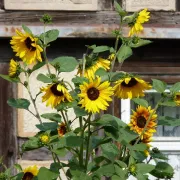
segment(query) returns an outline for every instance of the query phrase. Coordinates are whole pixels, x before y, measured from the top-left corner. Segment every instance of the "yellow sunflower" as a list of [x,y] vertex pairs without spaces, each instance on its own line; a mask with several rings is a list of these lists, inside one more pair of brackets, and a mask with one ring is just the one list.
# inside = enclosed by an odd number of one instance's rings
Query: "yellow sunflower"
[[44,144],[45,144],[49,143],[50,139],[49,135],[47,134],[42,134],[40,137],[40,141]]
[[138,97],[144,96],[144,91],[152,88],[152,86],[148,83],[141,79],[137,77],[131,77],[127,76],[115,82],[114,91],[114,95],[118,97],[118,98],[127,99],[129,98],[130,99]]
[[138,13],[138,14],[137,18],[136,18],[134,23],[130,23],[129,25],[131,28],[129,34],[129,36],[133,36],[132,35],[140,33],[142,30],[143,32],[143,28],[142,24],[149,21],[150,15],[149,16],[150,12],[146,11],[148,10],[146,9],[143,10]]
[[[102,58],[101,57],[97,57],[99,58],[91,65],[90,66],[86,64],[85,70],[84,73],[84,77],[88,78],[89,79],[94,78],[95,72],[100,68],[102,68],[106,70],[110,69],[110,61]],[[78,70],[78,73],[76,74],[80,74],[82,77],[82,69],[81,66]]]
[[44,94],[46,95],[42,96],[42,102],[43,102],[47,101],[46,106],[50,106],[49,105],[53,108],[55,107],[62,102],[71,102],[73,100],[71,95],[69,93],[67,89],[64,84],[59,83],[53,83],[55,84],[50,84],[46,87],[42,87],[41,90],[41,91],[46,93]]
[[106,110],[109,105],[107,102],[108,101],[112,101],[112,99],[113,98],[109,97],[113,95],[113,89],[108,81],[101,83],[101,79],[100,77],[96,77],[96,79],[91,79],[89,83],[84,82],[82,86],[81,84],[80,87],[81,92],[78,96],[80,97],[80,101],[79,104],[81,104],[83,108],[89,112],[95,113],[100,111],[101,110]]
[[36,165],[32,166],[30,166],[26,168],[23,170],[24,174],[23,178],[21,179],[24,180],[31,180],[35,177],[33,176],[37,176],[39,170],[38,169]]
[[156,123],[157,117],[156,111],[155,113],[153,108],[152,110],[150,106],[147,108],[140,106],[138,106],[131,116],[131,119],[129,124],[127,125],[131,127],[129,128],[132,130],[140,135],[141,135],[142,132],[145,126],[147,121],[151,114],[153,113],[153,114],[150,120],[145,133],[144,132],[145,138],[144,140],[143,140],[144,136],[142,138],[143,141],[145,142],[145,141],[148,142],[148,138],[146,138],[148,136],[152,136],[152,133],[156,132],[157,122]]
[[13,78],[18,76],[20,73],[19,71],[20,67],[19,63],[15,61],[12,59],[10,60],[9,73],[9,77]]
[[180,92],[177,92],[174,97],[174,100],[177,106],[180,106]]
[[57,130],[58,130],[58,134],[60,137],[65,136],[63,135],[67,133],[67,129],[65,124],[62,122],[63,123],[59,124],[59,126]]
[[17,30],[16,29],[17,36],[13,36],[11,41],[10,42],[10,43],[12,46],[13,51],[16,52],[16,56],[20,57],[23,61],[24,62],[28,64],[32,64],[33,63],[37,60],[41,62],[42,61],[41,52],[44,50],[37,44],[38,38],[33,37],[31,34],[27,33],[23,34],[21,31]]

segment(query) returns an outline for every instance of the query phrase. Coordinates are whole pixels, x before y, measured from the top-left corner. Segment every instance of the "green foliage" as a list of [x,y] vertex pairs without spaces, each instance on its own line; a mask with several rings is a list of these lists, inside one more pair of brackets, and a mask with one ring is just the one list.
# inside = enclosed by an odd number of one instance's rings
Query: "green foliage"
[[24,109],[28,110],[30,104],[29,100],[23,98],[17,99],[12,98],[7,101],[8,105],[15,108]]
[[49,43],[54,41],[58,38],[59,34],[59,30],[55,29],[51,30],[50,30],[46,32],[41,34],[40,37],[40,38],[46,45],[49,44]]
[[12,78],[7,75],[0,74],[0,77],[10,82],[12,82],[16,83],[20,82],[20,80],[17,76],[17,78]]
[[51,180],[58,179],[56,178],[60,175],[59,174],[58,172],[54,172],[44,167],[41,167],[40,169],[37,178],[38,176],[38,180]]
[[115,1],[114,0],[114,5],[116,12],[118,12],[120,16],[124,16],[128,13],[124,10],[123,10],[121,6]]
[[165,101],[161,103],[158,104],[162,106],[176,107],[177,106],[175,102],[172,100],[169,100]]
[[54,59],[51,63],[59,72],[71,72],[76,68],[78,64],[75,58],[73,57],[63,56],[65,57],[59,57]]
[[106,46],[98,46],[93,49],[93,53],[99,53],[107,51],[111,50],[110,49],[110,47]]
[[56,131],[57,130],[58,124],[57,122],[44,122],[46,123],[38,124],[36,126],[37,128],[42,131],[49,131],[47,130]]
[[59,114],[55,113],[44,113],[46,114],[42,114],[41,117],[47,119],[52,120],[50,121],[61,122],[61,116]]
[[148,107],[148,103],[145,99],[135,98],[133,99],[132,99],[135,103],[142,106],[147,108]]
[[139,173],[144,174],[149,173],[156,168],[154,167],[156,166],[149,164],[141,163],[137,163],[139,164],[136,164],[138,174]]
[[38,80],[44,83],[52,83],[52,79],[49,77],[45,75],[40,73],[39,75],[38,73],[37,80]]
[[174,93],[179,92],[180,90],[180,82],[178,82],[174,84],[170,89],[171,92]]
[[162,93],[166,90],[167,84],[164,82],[156,79],[152,79],[153,83],[153,87],[157,92]]
[[85,109],[78,106],[76,106],[72,109],[74,109],[74,113],[76,114],[76,117],[85,116],[89,114],[85,111]]
[[136,48],[147,45],[151,43],[152,43],[152,41],[138,38],[134,37],[137,39],[133,39],[131,42],[130,44],[129,42],[129,46],[132,48]]
[[32,32],[26,25],[22,24],[22,27],[25,32],[31,35],[32,35]]
[[174,118],[167,116],[160,116],[158,119],[158,125],[173,126],[173,127],[180,126],[180,119]]
[[119,62],[120,63],[121,63],[128,58],[133,54],[132,50],[129,46],[125,45],[122,45],[118,51],[117,54],[117,58]]
[[31,73],[34,72],[34,71],[39,69],[45,65],[45,62],[37,62],[37,64],[35,64],[31,70]]

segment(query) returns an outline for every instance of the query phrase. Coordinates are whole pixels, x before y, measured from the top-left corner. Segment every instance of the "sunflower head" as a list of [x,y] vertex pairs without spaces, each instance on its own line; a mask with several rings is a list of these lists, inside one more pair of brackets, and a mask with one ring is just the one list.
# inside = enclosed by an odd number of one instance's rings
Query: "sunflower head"
[[174,97],[174,101],[178,107],[179,105],[180,107],[180,92],[176,92],[178,93],[175,93]]
[[148,83],[138,77],[128,76],[125,77],[115,82],[114,91],[114,95],[118,97],[118,98],[127,99],[129,98],[130,99],[138,97],[144,96],[144,91],[152,88],[152,86]]
[[46,144],[49,143],[50,139],[50,136],[47,134],[43,134],[40,136],[40,140],[42,144]]
[[21,70],[20,65],[18,62],[14,61],[14,59],[12,59],[10,60],[9,71],[9,77],[14,78],[14,77],[18,77],[20,73]]
[[[152,135],[152,133],[156,132],[156,128],[157,124],[156,119],[157,121],[157,115],[153,108],[152,110],[150,106],[147,108],[140,106],[138,106],[135,112],[134,110],[132,116],[131,114],[131,119],[129,124],[128,124],[130,127],[130,129],[139,134],[141,134],[144,128],[145,127],[148,120],[152,113],[154,113],[153,114],[147,126],[147,129],[143,136],[144,142],[149,140],[151,140],[147,138],[150,138]],[[144,137],[146,134],[147,136],[144,139]]]
[[143,32],[144,27],[143,29],[142,23],[143,25],[144,23],[149,21],[150,16],[149,14],[151,13],[146,10],[148,9],[145,9],[141,11],[136,15],[135,13],[136,16],[134,16],[133,21],[132,21],[128,24],[131,28],[129,32],[129,36],[133,36],[132,35],[140,33],[142,30]]
[[28,64],[31,64],[36,62],[36,60],[41,61],[42,61],[41,52],[44,50],[37,44],[38,38],[32,37],[34,36],[30,34],[26,32],[27,33],[22,33],[21,31],[17,30],[16,31],[17,35],[12,37],[12,41],[11,39],[10,43],[12,46],[13,51],[16,52],[16,56],[20,57],[23,61],[24,62]]
[[32,166],[30,166],[26,168],[23,170],[24,174],[23,178],[21,179],[24,180],[32,180],[36,175],[37,177],[37,175],[39,171],[36,165]]
[[41,90],[43,92],[45,92],[44,96],[42,96],[42,102],[43,102],[47,101],[46,106],[52,106],[50,107],[54,108],[59,104],[62,102],[71,102],[73,100],[72,97],[68,91],[68,90],[64,84],[65,83],[52,83],[54,84],[50,84],[46,87],[42,87]]
[[65,124],[66,123],[61,122],[63,123],[59,124],[59,126],[57,130],[58,131],[58,135],[61,137],[65,135],[67,132],[67,128]]
[[[110,61],[106,59],[104,59],[100,57],[96,58],[90,61],[90,60],[86,62],[84,73],[84,77],[88,78],[89,79],[93,79],[96,71],[100,68],[104,68],[102,69],[106,70],[110,69]],[[83,73],[83,71],[82,65],[80,66],[79,66],[77,75],[78,74],[80,74],[82,77]]]
[[101,83],[101,78],[99,77],[97,77],[93,80],[92,78],[89,82],[89,83],[84,82],[82,86],[81,84],[80,87],[81,93],[77,95],[80,97],[80,101],[79,104],[89,112],[96,113],[96,112],[100,112],[100,110],[106,110],[108,106],[109,106],[108,101],[112,101],[111,97],[109,97],[113,95],[113,89],[108,81]]

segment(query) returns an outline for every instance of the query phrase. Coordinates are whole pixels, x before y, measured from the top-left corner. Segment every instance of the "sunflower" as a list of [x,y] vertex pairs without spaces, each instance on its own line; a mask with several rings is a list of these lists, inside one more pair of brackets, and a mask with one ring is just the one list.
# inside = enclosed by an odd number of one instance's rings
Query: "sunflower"
[[177,92],[174,97],[174,100],[177,106],[180,106],[180,92]]
[[20,67],[19,63],[18,63],[12,59],[10,60],[9,73],[9,77],[13,78],[18,76],[20,73]]
[[114,95],[118,97],[118,98],[127,99],[129,98],[130,99],[142,96],[144,96],[144,90],[147,90],[152,88],[152,86],[148,83],[141,79],[137,77],[131,77],[127,76],[115,82],[114,91]]
[[129,33],[129,36],[133,36],[132,35],[140,33],[142,30],[143,32],[143,28],[142,24],[144,24],[144,23],[149,21],[150,16],[149,14],[151,13],[146,10],[148,9],[143,9],[145,10],[140,11],[135,19],[136,20],[128,25],[132,28],[131,29]]
[[61,137],[68,132],[67,131],[66,125],[62,122],[63,123],[59,124],[59,126],[57,130],[60,137]]
[[37,60],[41,62],[42,60],[41,56],[41,52],[44,50],[37,44],[38,38],[33,37],[32,35],[26,32],[24,35],[20,30],[16,30],[17,36],[13,36],[11,41],[10,42],[10,43],[12,46],[13,51],[16,52],[16,56],[20,57],[23,61],[24,62],[28,64],[32,64],[33,63]]
[[46,144],[50,142],[50,136],[47,134],[43,134],[40,136],[40,140],[42,144]]
[[46,95],[42,96],[42,102],[43,102],[47,101],[46,106],[50,106],[49,105],[53,108],[55,107],[62,102],[71,102],[73,100],[71,95],[69,93],[67,89],[64,84],[58,83],[52,83],[54,84],[50,84],[46,87],[43,87],[42,86],[41,91],[46,93],[44,94]]
[[23,178],[21,179],[24,180],[31,180],[35,177],[33,176],[37,176],[39,170],[38,169],[36,165],[32,166],[30,166],[23,170],[24,174]]
[[[94,77],[94,75],[96,71],[100,68],[102,68],[106,70],[110,69],[110,61],[102,58],[100,57],[98,57],[98,58],[94,63],[90,65],[86,64],[85,70],[84,73],[84,77],[88,78],[89,79],[95,78]],[[79,67],[77,75],[78,74],[80,74],[82,77],[83,73],[82,67]]]
[[[151,109],[151,107],[146,108],[142,106],[138,106],[131,116],[131,119],[129,124],[127,125],[131,127],[129,128],[132,130],[140,135],[141,135],[142,132],[146,124],[146,123],[151,115],[153,112],[153,114],[147,126],[147,127],[146,131],[142,137],[142,141],[146,142],[146,143],[151,140],[147,138],[148,136],[151,137],[152,135],[152,133],[156,132],[156,128],[157,124],[156,119],[157,121],[157,115],[155,111],[154,113],[154,109]],[[144,140],[144,136],[145,134],[145,138]]]
[[110,96],[113,95],[113,89],[108,81],[101,83],[101,79],[100,77],[96,77],[96,79],[91,79],[89,83],[84,82],[82,86],[81,84],[80,87],[81,92],[78,96],[80,97],[80,101],[79,104],[81,104],[83,108],[89,112],[95,113],[100,111],[101,110],[106,110],[109,105],[107,102],[108,101],[112,101],[112,97],[111,99]]

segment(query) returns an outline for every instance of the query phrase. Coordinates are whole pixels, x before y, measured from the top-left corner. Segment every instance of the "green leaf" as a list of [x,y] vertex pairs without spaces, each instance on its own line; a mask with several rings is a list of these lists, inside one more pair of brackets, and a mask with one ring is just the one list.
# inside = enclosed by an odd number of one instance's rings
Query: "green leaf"
[[84,83],[84,82],[88,82],[88,79],[84,77],[78,77],[78,76],[74,78],[73,77],[72,82],[77,86],[78,86]]
[[109,164],[107,165],[102,166],[95,172],[97,173],[101,175],[101,176],[105,176],[110,177],[115,174],[115,169],[113,164]]
[[180,82],[178,82],[174,84],[170,89],[171,92],[174,93],[179,92],[180,90]]
[[[70,108],[76,107],[77,105],[77,101],[73,101],[71,102],[62,102],[57,106],[55,107],[57,110],[58,111],[64,110]],[[74,97],[74,99],[75,99],[75,98]]]
[[140,173],[137,173],[136,178],[139,180],[149,180],[147,175],[144,175]]
[[77,67],[78,63],[74,57],[64,56],[63,57],[59,57],[54,59],[51,63],[53,66],[58,66],[59,68],[58,67],[59,72],[71,72]]
[[114,0],[114,5],[116,12],[118,12],[120,16],[124,16],[128,13],[124,10],[123,10],[121,6],[115,1]]
[[37,128],[42,131],[49,131],[47,130],[56,131],[57,130],[58,124],[57,122],[44,122],[46,123],[38,124],[36,126]]
[[99,68],[95,73],[95,76],[102,76],[107,75],[107,71],[103,68]]
[[66,149],[62,148],[61,149],[59,148],[57,149],[53,149],[52,151],[60,157],[65,157],[67,155],[68,151]]
[[106,46],[98,46],[94,48],[93,53],[98,53],[108,51],[110,50],[110,47]]
[[59,173],[51,171],[48,169],[44,167],[41,167],[37,176],[38,178],[38,180],[53,180],[58,178],[59,174]]
[[177,105],[173,100],[169,100],[161,103],[158,104],[162,106],[176,107]]
[[28,138],[30,139],[26,141],[22,146],[23,147],[21,147],[23,152],[28,151],[29,151],[43,147],[42,146],[42,145],[39,140],[39,138],[35,137],[30,137],[32,138]]
[[81,137],[77,136],[69,136],[67,137],[66,138],[66,146],[69,147],[77,147],[81,146],[82,142],[83,144],[83,139]]
[[143,153],[146,149],[147,151],[147,145],[142,143],[140,144],[133,145],[131,149],[137,151],[143,151]]
[[52,79],[43,74],[39,73],[41,74],[38,74],[37,79],[38,80],[45,83],[51,83],[52,81]]
[[160,116],[158,119],[158,125],[175,126],[173,127],[180,126],[180,119],[175,118],[167,116]]
[[157,152],[155,153],[151,151],[150,154],[150,156],[156,159],[167,160],[169,159],[165,156],[165,155],[160,152]]
[[23,170],[20,164],[14,164],[14,166],[18,171],[22,172]]
[[0,74],[0,77],[10,82],[12,82],[16,83],[20,82],[20,79],[18,78],[11,78],[7,75]]
[[32,32],[26,25],[22,24],[22,27],[25,32],[29,34],[32,34]]
[[40,36],[40,38],[43,42],[44,40],[44,35],[45,37],[45,44],[47,44],[51,42],[56,40],[58,38],[59,34],[59,30],[55,29],[51,30],[48,31],[44,33],[46,34],[42,33]]
[[167,177],[173,177],[174,171],[172,167],[172,165],[171,167],[168,163],[164,162],[158,162],[154,170],[150,172],[150,174],[158,178],[163,178],[163,179]]
[[117,53],[117,57],[120,64],[121,63],[126,59],[130,57],[133,53],[131,48],[130,47],[126,45],[122,45],[118,51]]
[[31,71],[32,71],[32,72],[41,68],[42,67],[47,63],[43,62],[36,62],[38,63],[34,65]]
[[85,116],[87,115],[87,112],[85,111],[86,110],[78,106],[76,106],[73,108],[74,110],[75,115],[76,113],[76,117]]
[[130,153],[131,157],[132,157],[139,162],[143,162],[147,157],[143,151],[131,151]]
[[148,107],[148,103],[145,99],[135,98],[133,99],[132,99],[135,103],[142,106],[147,108]]
[[117,166],[120,166],[122,168],[127,168],[127,166],[125,162],[118,160],[116,160],[115,163],[119,165]]
[[117,165],[115,163],[114,168],[115,168],[115,172],[120,178],[118,179],[123,180],[127,180],[128,175],[127,177],[128,171],[126,170],[121,168]]
[[109,143],[101,145],[102,153],[102,155],[111,161],[114,162],[119,153],[119,150],[115,144],[111,143]]
[[162,93],[166,90],[167,84],[164,82],[156,79],[152,79],[153,83],[153,87],[157,92]]
[[138,39],[138,42],[136,43],[131,42],[129,45],[131,48],[136,48],[147,45],[151,43],[152,43],[152,41],[143,39]]
[[125,73],[123,72],[112,72],[110,75],[112,83],[113,82],[114,82],[124,77]]
[[42,114],[41,117],[47,119],[52,120],[50,121],[61,122],[61,116],[59,114],[55,113],[44,113],[46,114]]
[[30,104],[29,100],[21,98],[19,99],[17,99],[12,98],[7,101],[7,102],[9,106],[21,109],[25,109],[28,110]]
[[20,173],[19,173],[11,178],[13,179],[11,180],[22,180],[22,179],[24,175],[24,173],[22,172]]
[[138,174],[139,173],[145,174],[151,172],[154,168],[155,170],[155,166],[153,165],[143,163],[140,163],[136,164]]
[[[120,180],[120,177],[116,175],[113,175],[111,178],[111,180]],[[125,178],[125,180],[126,180],[126,179]]]

